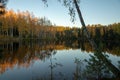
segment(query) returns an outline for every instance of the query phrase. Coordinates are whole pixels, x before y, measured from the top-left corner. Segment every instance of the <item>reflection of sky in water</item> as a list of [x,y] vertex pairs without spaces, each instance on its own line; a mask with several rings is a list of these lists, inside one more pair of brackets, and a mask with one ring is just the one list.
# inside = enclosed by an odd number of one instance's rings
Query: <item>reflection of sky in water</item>
[[109,57],[108,59],[110,59],[113,65],[115,65],[118,69],[118,61],[120,61],[120,56],[118,56],[106,53]]
[[[31,62],[30,66],[26,67],[20,67],[16,64],[13,69],[10,68],[6,70],[3,74],[0,74],[0,80],[32,80],[41,79],[42,77],[45,78],[46,78],[46,77],[50,79],[51,71],[50,67],[49,67],[51,63],[50,60],[51,59],[52,59],[52,63],[53,65],[57,63],[57,64],[61,64],[63,66],[58,66],[52,69],[52,71],[55,79],[55,77],[57,77],[56,80],[57,78],[61,79],[61,77],[65,77],[70,80],[69,77],[71,77],[71,80],[72,80],[73,74],[74,72],[75,74],[75,70],[76,64],[74,63],[75,59],[76,58],[77,58],[83,61],[85,59],[89,60],[88,59],[90,58],[89,54],[90,54],[94,55],[91,53],[83,52],[79,49],[74,50],[70,49],[71,50],[57,50],[57,53],[56,54],[51,56],[50,58],[45,60],[46,61],[37,60],[39,59],[35,60],[31,61]],[[111,62],[115,65],[117,65],[117,61],[120,60],[120,57],[114,56],[111,54],[107,54],[109,55],[109,59],[113,61]],[[83,64],[81,64],[82,68],[84,68],[86,64],[84,62],[84,66]]]

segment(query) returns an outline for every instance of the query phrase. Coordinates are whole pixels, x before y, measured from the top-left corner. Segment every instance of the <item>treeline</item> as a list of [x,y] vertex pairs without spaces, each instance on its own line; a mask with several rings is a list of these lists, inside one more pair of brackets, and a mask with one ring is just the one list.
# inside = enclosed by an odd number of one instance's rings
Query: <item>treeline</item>
[[[26,12],[22,12],[18,11],[17,13],[12,10],[8,11],[7,11],[5,15],[1,16],[0,17],[0,36],[4,38],[4,37],[13,38],[20,38],[18,39],[27,38],[38,38],[43,37],[44,33],[50,33],[50,29],[52,25],[51,21],[44,17],[42,18],[38,18],[36,17],[31,13],[27,11]],[[51,33],[52,35],[52,32]]]
[[[94,40],[95,42],[99,47],[102,51],[106,51],[111,52],[108,50],[116,50],[116,53],[120,53],[120,51],[118,50],[120,47],[120,41],[119,43],[120,39],[120,23],[113,23],[115,24],[105,25],[99,25],[101,24],[95,25],[88,25],[87,28],[90,33],[90,35]],[[69,41],[68,40],[72,42],[76,41],[77,39],[79,43],[78,44],[82,42],[84,43],[89,41],[88,40],[85,35],[82,28],[72,28],[68,30],[65,30],[61,32],[56,33],[56,36],[57,40],[65,41]]]
[[[27,11],[26,12],[22,12],[18,11],[19,12],[14,12],[13,10],[9,10],[5,15],[1,16],[0,17],[0,39],[10,39],[14,38],[19,40],[22,39],[40,39],[53,40],[53,39],[62,41],[67,40],[72,40],[70,41],[79,40],[87,40],[83,33],[83,29],[82,28],[78,28],[74,27],[73,28],[61,26],[58,26],[52,25],[52,22],[46,18],[45,17],[41,18],[36,17],[31,13]],[[102,42],[108,41],[112,41],[114,40],[117,44],[120,40],[120,23],[113,23],[115,24],[105,25],[99,25],[101,24],[95,25],[88,25],[87,27],[89,31],[91,36],[92,36],[94,40],[98,42],[99,41],[104,41]]]
[[92,26],[88,25],[88,30],[90,31],[91,35],[97,44],[98,45],[100,46],[102,44],[103,47],[106,47],[110,49],[111,47],[111,49],[115,47],[119,47],[120,45],[120,41],[119,43],[120,39],[120,23],[116,23],[112,24],[105,26],[98,24],[100,25],[90,25]]
[[[95,25],[88,25],[87,28],[90,33],[90,35],[94,40],[95,38],[95,41],[101,40],[102,41],[111,41],[112,40],[113,41],[114,40],[118,42],[120,41],[120,23],[114,23],[116,24],[104,25],[99,25],[101,24]],[[60,40],[60,39],[64,40],[68,39],[66,40],[84,40],[82,39],[87,40],[85,36],[82,28],[72,28],[59,32],[56,33],[56,38]]]

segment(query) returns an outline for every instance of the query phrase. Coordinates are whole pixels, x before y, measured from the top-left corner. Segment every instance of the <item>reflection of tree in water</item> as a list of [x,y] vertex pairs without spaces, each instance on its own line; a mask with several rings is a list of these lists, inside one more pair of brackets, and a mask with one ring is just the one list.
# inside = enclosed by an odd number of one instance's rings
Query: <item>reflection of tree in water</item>
[[[55,68],[57,68],[57,67],[62,67],[63,65],[61,63],[57,62],[57,59],[56,58],[53,58],[54,55],[56,54],[56,51],[52,49],[49,49],[49,52],[50,54],[49,54],[50,56],[49,55],[50,65],[48,66],[50,68],[50,71],[48,71],[49,75],[46,77],[46,75],[43,76],[39,78],[35,78],[34,80],[63,80],[63,77],[64,76],[62,72],[58,72],[58,75],[57,72],[55,71]],[[49,72],[50,72],[50,73]],[[59,79],[58,79],[59,78]],[[61,79],[60,79],[61,78]]]
[[94,55],[90,55],[90,59],[89,60],[85,60],[88,64],[86,67],[87,71],[86,69],[86,73],[88,74],[88,78],[90,75],[90,78],[102,79],[103,77],[103,79],[106,78],[113,78],[112,74],[113,72],[114,77],[118,78],[120,74],[120,73],[119,69],[115,68],[117,67],[113,65],[110,61],[109,59],[108,61],[108,58],[109,56],[105,54],[102,53],[103,49],[103,45],[101,41],[99,39],[97,44],[98,46],[98,50],[96,50],[94,51]]
[[118,67],[120,71],[120,61],[118,61]]
[[0,51],[0,73],[4,73],[8,68],[10,69],[15,68],[13,67],[17,64],[20,68],[21,65],[21,67],[25,67],[28,68],[32,63],[33,65],[33,61],[37,59],[42,60],[40,61],[44,61],[46,59],[50,58],[51,54],[51,49],[42,50],[42,49],[34,44],[35,45],[29,45],[31,46],[27,45],[28,46],[24,45],[19,46],[19,44],[15,43],[11,43],[9,44],[3,44],[2,50],[1,48]]
[[[61,67],[63,65],[57,62],[54,62],[58,59],[52,57],[52,55],[51,55],[50,59],[50,63],[49,68],[50,66],[50,79],[48,80],[54,80],[55,78],[54,74],[55,76],[54,72],[54,69],[58,67],[59,65]],[[56,53],[54,50],[52,54],[54,54]],[[55,73],[56,73],[56,72],[55,71]]]
[[[112,67],[110,68],[111,65],[108,66],[106,61],[105,63],[104,60],[99,59],[96,55],[90,55],[90,58],[88,60],[86,59],[83,61],[77,58],[77,60],[75,57],[75,63],[76,65],[74,75],[74,80],[107,80],[105,79],[110,80],[119,80],[119,75],[118,77],[119,73],[120,68],[116,73],[118,73],[118,75],[116,75],[116,74],[112,72],[112,70],[116,70]],[[108,60],[108,55],[104,54],[104,55]],[[120,67],[120,61],[117,62],[119,63],[118,67]],[[88,64],[85,64],[86,63]]]
[[87,64],[85,72],[87,75],[86,75],[89,79],[93,79],[91,78],[96,79],[98,80],[101,79],[105,77],[112,77],[110,75],[111,73],[104,62],[105,61],[103,61],[99,59],[94,55],[90,55],[90,59],[88,60],[85,59],[85,62],[87,62]]
[[[55,69],[59,66],[61,65],[57,62],[56,62],[57,60],[53,58],[53,55],[56,54],[56,50],[55,52],[54,49],[58,50],[61,49],[59,50],[64,49],[66,49],[65,44],[66,43],[57,44],[53,45],[55,44],[44,42],[45,43],[40,42],[42,43],[33,43],[29,44],[29,41],[28,43],[16,44],[18,43],[11,44],[13,43],[8,44],[8,46],[6,46],[6,43],[4,47],[7,47],[4,49],[0,49],[0,69],[1,67],[0,73],[1,73],[5,72],[8,68],[12,69],[17,63],[19,66],[26,67],[26,68],[30,66],[29,65],[33,63],[33,60],[39,59],[39,60],[44,61],[47,60],[45,59],[50,60],[50,64],[49,69],[50,67],[50,72],[49,79],[54,80],[56,80],[56,77],[62,77],[62,79],[60,80],[64,79],[68,79],[65,77],[67,76],[63,74],[65,73],[59,72],[55,72]],[[106,72],[107,68],[106,68],[102,70],[101,70],[97,69],[98,68],[102,69],[100,65],[105,66],[106,62],[106,58],[103,55],[95,53],[94,57],[92,54],[90,61],[91,65],[94,65],[96,66],[93,66],[93,68],[93,71],[92,70],[92,69],[90,69],[92,72],[90,73],[94,72],[95,73],[94,67],[95,67],[97,68],[95,69],[100,71],[97,72],[99,73],[94,75],[99,75],[100,77],[103,76],[102,72]],[[81,66],[81,60],[80,63],[76,59],[75,63],[76,62],[76,70],[73,75],[76,80],[80,78],[80,79],[84,77],[86,75],[86,77],[87,75],[87,71],[88,70],[88,73],[89,71],[89,69],[88,69],[87,68],[86,73],[86,74],[80,70],[79,66]],[[88,51],[91,51],[91,48],[88,43],[81,43],[79,42],[80,45],[79,45],[75,42],[71,44],[70,44],[72,48],[77,48],[77,46],[83,47],[82,51],[83,49],[84,51],[84,49]],[[80,77],[80,75],[83,75],[83,77]],[[44,78],[43,76],[43,80],[45,80]],[[92,66],[90,67],[89,68],[91,68],[92,68]],[[12,45],[13,47],[13,48],[11,47]],[[77,65],[78,65],[79,65],[78,68]],[[93,62],[94,64],[91,63]],[[107,64],[106,67],[108,66]],[[15,49],[14,47],[15,45]],[[107,61],[109,61],[108,59]],[[42,80],[41,78],[40,80]],[[103,62],[103,65],[102,64]]]
[[76,57],[74,62],[76,65],[75,71],[73,75],[73,79],[76,80],[83,80],[84,79],[83,70],[82,68],[83,62],[77,58]]
[[[78,40],[78,41],[70,41],[70,42],[69,41],[65,41],[64,44],[61,45],[65,45],[65,46],[73,49],[81,49],[82,51],[87,51],[87,52],[94,52],[94,50],[93,50],[92,46],[90,45],[90,43],[88,43],[88,41],[85,40],[84,42],[83,40]],[[97,44],[102,46],[102,50],[103,52],[107,52],[114,55],[120,56],[120,46],[119,45],[111,44],[114,43],[114,41],[113,42],[106,41],[106,42],[105,41],[99,41],[99,39],[96,40],[96,42]],[[111,46],[108,46],[107,44],[111,45]],[[116,44],[119,44],[119,43],[116,43]],[[76,44],[75,42],[77,42]],[[73,45],[75,45],[73,46]],[[111,47],[112,46],[112,47]]]

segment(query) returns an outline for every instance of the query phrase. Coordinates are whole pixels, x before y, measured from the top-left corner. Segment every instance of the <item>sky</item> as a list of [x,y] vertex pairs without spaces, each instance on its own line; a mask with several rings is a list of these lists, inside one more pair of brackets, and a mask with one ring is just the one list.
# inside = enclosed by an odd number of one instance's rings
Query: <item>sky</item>
[[[51,22],[57,24],[55,25],[64,26],[68,26],[72,27],[73,26],[77,27],[81,27],[81,24],[79,20],[78,16],[76,16],[76,20],[75,23],[73,23],[70,21],[70,17],[68,13],[69,12],[67,8],[66,8],[60,3],[56,1],[58,0],[48,0],[48,7],[46,7],[44,3],[43,4],[42,0],[9,0],[9,1],[6,6],[8,10],[11,9],[15,10],[13,11],[18,11],[18,10],[22,11],[26,11],[27,10],[32,13],[37,17],[44,17],[44,16],[50,20]],[[86,25],[91,24],[91,25],[94,24],[99,24],[106,25],[111,24],[116,22],[116,23],[120,22],[120,0],[81,0],[80,4],[80,8],[84,19],[85,21]]]

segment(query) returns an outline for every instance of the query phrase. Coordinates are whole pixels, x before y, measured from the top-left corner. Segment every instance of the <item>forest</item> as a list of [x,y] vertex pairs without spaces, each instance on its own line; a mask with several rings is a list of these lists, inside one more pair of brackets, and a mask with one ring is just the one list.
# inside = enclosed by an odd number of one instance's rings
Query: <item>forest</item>
[[[56,40],[64,41],[68,40],[72,41],[79,40],[87,40],[83,33],[83,29],[82,28],[74,27],[70,28],[72,27],[59,26],[53,25],[51,21],[45,17],[39,18],[34,16],[34,14],[29,12],[29,11],[22,12],[18,10],[18,12],[14,12],[13,10],[8,10],[5,15],[0,16],[0,39],[1,41],[10,40],[16,40],[14,41],[25,40],[35,39],[42,40]],[[120,42],[120,23],[113,23],[115,24],[103,25],[99,24],[87,25],[87,28],[90,33],[90,35],[94,40],[98,42],[99,41],[106,42],[110,41],[114,43],[115,44],[120,45],[119,40]]]
[[[82,9],[81,4],[81,0],[56,0],[65,8],[59,8],[59,5],[56,9],[52,9],[46,14],[51,14],[50,12],[54,12],[53,14],[57,16],[57,20],[59,21],[60,16],[68,17],[66,15],[62,15],[58,10],[62,9],[67,8],[70,19],[73,24],[78,18],[82,26],[67,26],[62,22],[63,25],[57,25],[50,20],[46,16],[42,17],[36,17],[33,12],[37,14],[38,10],[38,6],[30,13],[31,9],[21,10],[14,11],[17,6],[18,9],[18,5],[13,7],[9,10],[11,6],[12,2],[8,6],[9,9],[6,9],[6,5],[9,0],[0,0],[0,75],[0,80],[6,80],[10,79],[11,80],[15,79],[26,80],[62,80],[89,80],[94,79],[99,80],[103,79],[104,80],[119,80],[120,70],[120,22],[114,22],[110,24],[99,24],[99,22],[95,22],[98,24],[87,24],[86,26],[86,21],[84,21],[85,13],[83,17],[81,10]],[[93,1],[92,4],[97,8],[92,11],[93,8],[85,9],[89,19],[95,18],[94,16],[102,13],[93,13],[94,12],[98,12],[101,10],[97,7],[100,2]],[[106,3],[105,6],[102,4],[101,12],[105,12],[101,16],[104,20],[101,21],[110,21],[105,19],[105,13],[112,13],[107,9],[103,9],[108,6],[111,8],[109,4],[106,6],[107,2],[103,1],[103,3]],[[107,18],[108,20],[111,16],[118,15],[118,11],[117,7],[112,10],[110,9],[113,13]],[[47,0],[42,0],[45,7],[48,7],[48,4],[52,4]],[[92,18],[89,17],[89,10],[91,10],[92,14]],[[20,2],[14,2],[13,5],[20,4]],[[99,21],[101,17],[96,17],[97,19],[94,21]],[[28,7],[35,8],[32,5]],[[41,11],[46,10],[41,8]],[[32,2],[29,2],[29,6]],[[87,6],[91,6],[89,3]],[[56,7],[54,4],[52,7]],[[55,12],[59,12],[58,15]],[[49,15],[50,18],[53,15]],[[119,3],[114,1],[116,4]],[[39,15],[42,14],[40,11]],[[67,25],[71,25],[70,23]],[[28,2],[23,2],[26,3]],[[42,2],[37,2],[40,3]],[[114,2],[109,2],[112,3]]]

